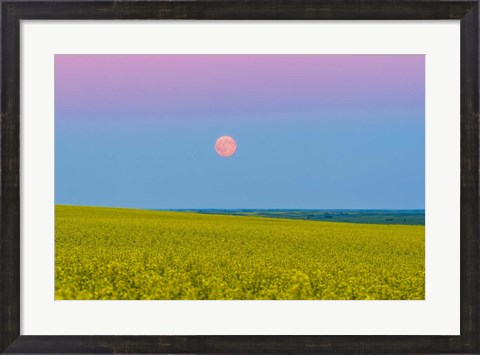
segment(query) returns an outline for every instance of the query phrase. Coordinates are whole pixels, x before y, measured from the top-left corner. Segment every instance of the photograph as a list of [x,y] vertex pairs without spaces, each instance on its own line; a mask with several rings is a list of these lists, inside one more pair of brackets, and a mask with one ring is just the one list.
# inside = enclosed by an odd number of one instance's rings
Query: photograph
[[55,300],[425,300],[425,54],[54,54],[55,128]]

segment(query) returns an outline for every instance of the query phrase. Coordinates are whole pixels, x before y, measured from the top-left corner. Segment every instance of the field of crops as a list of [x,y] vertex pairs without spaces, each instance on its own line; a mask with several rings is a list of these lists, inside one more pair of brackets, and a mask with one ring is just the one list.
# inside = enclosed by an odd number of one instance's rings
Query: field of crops
[[356,224],[239,216],[89,207],[56,206],[55,299],[177,299],[204,300],[289,299],[425,299],[424,253],[425,255],[424,226]]

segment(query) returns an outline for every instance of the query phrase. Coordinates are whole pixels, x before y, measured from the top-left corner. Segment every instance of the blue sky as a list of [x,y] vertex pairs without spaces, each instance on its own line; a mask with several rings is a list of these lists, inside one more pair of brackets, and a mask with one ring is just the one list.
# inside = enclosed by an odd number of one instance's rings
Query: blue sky
[[[212,56],[186,56],[195,75],[183,76],[184,67],[171,58],[164,62],[164,56],[116,56],[56,56],[55,196],[57,204],[169,209],[230,208],[381,209],[424,209],[425,197],[424,56],[321,56],[256,56]],[[239,146],[236,153],[228,158],[221,157],[213,150],[216,139],[223,135],[233,136]],[[212,93],[203,95],[197,85],[207,74]],[[271,63],[277,63],[274,73],[269,68]],[[307,73],[298,78],[299,67]]]

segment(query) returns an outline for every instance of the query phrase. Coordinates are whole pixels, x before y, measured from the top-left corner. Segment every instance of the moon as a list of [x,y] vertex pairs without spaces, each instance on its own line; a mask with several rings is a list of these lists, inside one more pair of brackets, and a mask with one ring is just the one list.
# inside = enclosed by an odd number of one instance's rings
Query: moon
[[237,148],[237,144],[235,140],[231,137],[229,136],[222,136],[217,139],[217,140],[215,144],[215,149],[218,154],[223,157],[228,157],[232,156],[235,152]]

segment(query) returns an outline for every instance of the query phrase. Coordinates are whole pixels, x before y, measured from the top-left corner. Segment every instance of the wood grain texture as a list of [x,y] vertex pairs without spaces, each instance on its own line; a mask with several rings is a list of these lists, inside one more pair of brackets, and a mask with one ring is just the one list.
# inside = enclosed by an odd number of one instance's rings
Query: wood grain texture
[[0,351],[17,338],[20,330],[20,210],[19,187],[19,150],[20,146],[19,133],[19,24],[17,19],[4,9],[2,2],[1,65],[2,82],[1,87],[1,121],[0,132],[1,156],[0,181],[1,185],[0,192],[0,287]]
[[86,353],[141,353],[145,354],[160,353],[239,353],[309,353],[313,354],[326,353],[330,354],[334,352],[350,354],[365,353],[385,354],[390,353],[413,353],[417,354],[466,353],[477,354],[472,348],[468,349],[458,337],[412,336],[22,336],[9,347],[6,353]]
[[[216,0],[182,1],[52,1],[15,0],[1,2],[1,107],[0,140],[1,153],[0,190],[0,351],[7,353],[236,353],[240,352],[255,353],[421,353],[435,354],[446,353],[480,354],[479,335],[479,285],[480,281],[479,202],[479,42],[478,1],[462,0],[454,1],[432,0],[405,1],[385,0],[328,0],[324,1],[246,0],[220,1]],[[270,19],[331,20],[347,19],[370,20],[461,19],[461,258],[461,336],[20,336],[20,209],[19,180],[20,176],[19,61],[19,23],[20,19],[197,19],[266,20]]]
[[479,10],[478,6],[461,20],[461,214],[461,273],[460,277],[461,287],[461,332],[465,342],[479,353],[480,316],[479,312],[480,296],[479,290],[480,278],[480,259],[479,184],[479,38]]
[[460,19],[476,5],[476,1],[464,0],[455,1],[427,0],[414,1],[372,0],[351,1],[341,0],[296,0],[232,0],[228,1],[214,0],[205,0],[193,1],[189,0],[157,1],[47,1],[40,1],[4,0],[4,5],[12,9],[16,16],[22,19],[196,19],[219,20],[296,20],[383,20],[394,19],[398,20],[429,19]]

